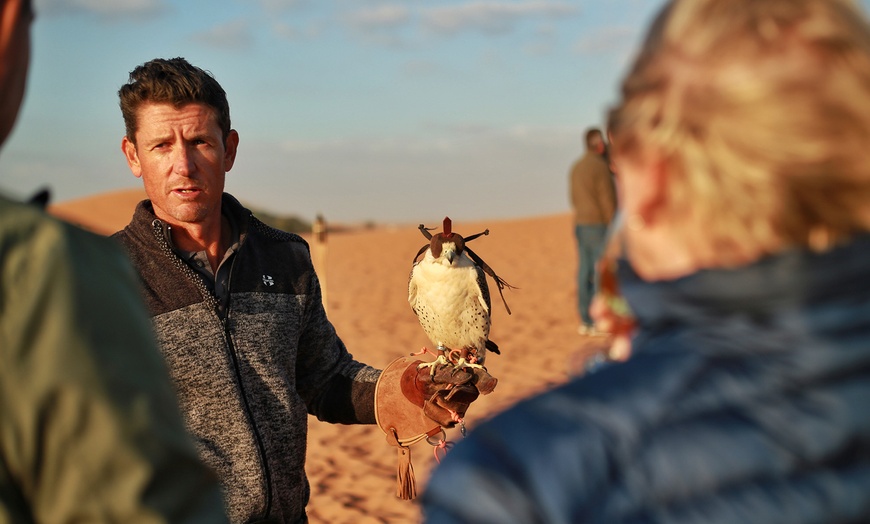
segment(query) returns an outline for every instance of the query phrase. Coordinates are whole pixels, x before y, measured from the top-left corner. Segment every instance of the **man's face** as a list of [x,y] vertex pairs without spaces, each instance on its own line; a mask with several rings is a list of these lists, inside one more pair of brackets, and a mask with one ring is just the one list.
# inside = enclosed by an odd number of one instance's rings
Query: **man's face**
[[13,127],[24,96],[29,59],[30,47],[30,28],[33,18],[30,0],[0,0],[0,143],[5,142]]
[[121,145],[134,176],[142,178],[147,196],[152,202],[156,216],[172,225],[200,224],[209,220],[219,219],[226,172],[232,168],[238,144],[238,135],[233,129],[224,141],[213,109],[203,104],[193,103],[177,108],[170,104],[160,103],[146,103],[139,108],[137,114],[138,126],[135,145],[126,136]]
[[604,155],[606,148],[603,136],[600,134],[598,134],[593,137],[592,144],[593,151],[600,155]]

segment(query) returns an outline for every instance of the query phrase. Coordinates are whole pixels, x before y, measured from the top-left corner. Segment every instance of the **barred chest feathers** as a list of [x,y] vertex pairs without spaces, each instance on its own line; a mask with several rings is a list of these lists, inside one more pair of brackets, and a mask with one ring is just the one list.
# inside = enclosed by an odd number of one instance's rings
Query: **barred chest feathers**
[[477,350],[482,354],[490,331],[490,309],[480,283],[485,277],[483,273],[465,253],[460,253],[453,263],[442,263],[432,255],[431,251],[427,251],[423,259],[413,267],[409,289],[409,302],[417,316],[424,331],[433,343],[440,347],[460,349],[465,348]]

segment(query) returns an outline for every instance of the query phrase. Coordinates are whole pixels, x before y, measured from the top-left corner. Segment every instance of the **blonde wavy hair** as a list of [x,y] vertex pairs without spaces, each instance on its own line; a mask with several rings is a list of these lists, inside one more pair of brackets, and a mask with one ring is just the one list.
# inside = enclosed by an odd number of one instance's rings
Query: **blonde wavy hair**
[[710,240],[720,253],[743,247],[770,254],[788,245],[815,245],[819,230],[834,241],[870,229],[870,26],[854,3],[846,0],[674,0],[665,7],[652,26],[641,51],[622,86],[622,102],[610,112],[608,127],[616,160],[655,151],[668,167],[670,205],[692,209],[708,230]]

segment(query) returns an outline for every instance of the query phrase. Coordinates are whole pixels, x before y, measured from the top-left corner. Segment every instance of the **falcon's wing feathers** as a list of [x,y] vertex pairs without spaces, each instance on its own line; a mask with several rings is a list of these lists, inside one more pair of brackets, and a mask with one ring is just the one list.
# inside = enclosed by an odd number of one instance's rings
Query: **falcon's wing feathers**
[[412,267],[412,269],[409,275],[408,292],[408,301],[416,316],[417,312],[416,310],[417,294],[417,285],[414,279],[414,271],[417,266],[416,262]]
[[465,250],[476,265],[484,272],[492,277],[496,283],[500,295],[506,310],[509,315],[511,314],[511,310],[507,304],[503,294],[503,289],[506,287],[512,289],[517,289],[495,274],[495,273],[476,253],[466,246]]
[[430,244],[426,244],[419,249],[414,258],[412,262],[415,266],[418,261],[417,259],[430,247]]
[[477,284],[480,290],[480,294],[479,298],[485,307],[487,312],[491,312],[491,300],[485,273],[479,266],[475,264],[476,276]]

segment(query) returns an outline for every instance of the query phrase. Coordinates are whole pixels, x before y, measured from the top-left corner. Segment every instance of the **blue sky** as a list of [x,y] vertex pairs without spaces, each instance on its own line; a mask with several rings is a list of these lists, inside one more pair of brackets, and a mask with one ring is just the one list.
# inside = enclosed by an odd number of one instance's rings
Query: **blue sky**
[[52,187],[55,202],[140,185],[129,171],[118,146],[124,131],[116,94],[132,68],[152,58],[181,56],[212,72],[228,93],[233,126],[242,137],[237,162],[227,179],[227,189],[248,204],[309,219],[319,212],[331,221],[434,222],[449,214],[455,221],[540,215],[567,211],[567,170],[582,150],[582,133],[588,125],[602,125],[606,108],[616,100],[618,84],[660,0],[557,1],[551,0],[386,1],[344,0],[37,0],[28,95],[13,136],[0,153],[0,191],[21,198],[43,186]]

